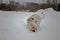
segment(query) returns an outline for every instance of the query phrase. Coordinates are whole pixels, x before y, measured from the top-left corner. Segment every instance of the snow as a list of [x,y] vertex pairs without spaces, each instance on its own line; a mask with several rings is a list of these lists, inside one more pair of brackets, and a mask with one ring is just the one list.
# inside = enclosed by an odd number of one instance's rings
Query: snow
[[[6,11],[0,11],[0,40],[60,40],[60,12],[57,12],[53,10],[50,8],[43,10],[42,9],[36,12],[25,12],[11,11],[13,12],[9,11],[8,12]],[[40,15],[41,13],[42,12],[46,15],[44,19],[43,19],[40,24],[40,29],[36,31],[38,32],[30,32],[28,28],[27,27],[27,21],[26,21],[28,17],[34,14],[36,14]]]
[[57,12],[52,8],[49,8],[45,9],[41,9],[35,12],[39,12],[37,13],[42,12]]

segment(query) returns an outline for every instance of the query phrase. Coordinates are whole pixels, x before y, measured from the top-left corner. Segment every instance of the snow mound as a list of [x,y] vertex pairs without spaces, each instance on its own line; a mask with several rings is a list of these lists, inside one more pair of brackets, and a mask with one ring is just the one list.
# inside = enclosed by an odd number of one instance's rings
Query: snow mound
[[36,13],[42,12],[45,10],[41,9],[35,12],[38,12]]
[[38,12],[36,13],[43,12],[54,12],[56,11],[52,8],[48,8],[46,9],[41,9],[35,12]]
[[48,8],[44,10],[44,11],[48,12],[53,12],[51,13],[56,12],[54,13],[58,12],[53,9],[53,8]]
[[[54,11],[52,8],[50,8],[43,10],[44,9],[39,10],[36,12],[26,12],[12,11],[0,11],[0,40],[50,40],[48,39],[53,40],[60,40],[60,17],[59,19],[60,15],[60,11],[59,13],[55,12]],[[32,15],[35,14],[36,14],[40,15],[42,11],[44,13],[48,16],[44,16],[46,17],[41,21],[40,28],[42,29],[38,30],[36,31],[38,32],[32,33],[34,32],[29,32],[31,31],[27,29],[27,18]]]
[[52,8],[46,8],[48,9],[44,9],[50,11],[56,11]]

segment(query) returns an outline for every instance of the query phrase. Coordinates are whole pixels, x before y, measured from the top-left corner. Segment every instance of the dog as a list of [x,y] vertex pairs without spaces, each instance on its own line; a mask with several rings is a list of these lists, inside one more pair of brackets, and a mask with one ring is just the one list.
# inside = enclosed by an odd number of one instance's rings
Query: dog
[[36,32],[39,26],[40,22],[45,16],[46,15],[42,13],[43,15],[43,17],[38,16],[40,15],[35,14],[31,16],[27,19],[27,25],[29,26],[30,30],[30,31],[35,32]]

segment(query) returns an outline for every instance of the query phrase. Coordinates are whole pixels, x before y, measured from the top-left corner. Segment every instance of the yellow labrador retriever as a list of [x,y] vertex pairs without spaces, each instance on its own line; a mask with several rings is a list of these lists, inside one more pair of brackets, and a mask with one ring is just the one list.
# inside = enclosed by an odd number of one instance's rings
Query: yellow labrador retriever
[[30,31],[35,32],[36,32],[36,31],[39,26],[40,22],[45,16],[46,15],[42,13],[43,15],[43,17],[39,16],[40,15],[35,14],[31,16],[27,19],[27,25],[29,26],[30,30]]

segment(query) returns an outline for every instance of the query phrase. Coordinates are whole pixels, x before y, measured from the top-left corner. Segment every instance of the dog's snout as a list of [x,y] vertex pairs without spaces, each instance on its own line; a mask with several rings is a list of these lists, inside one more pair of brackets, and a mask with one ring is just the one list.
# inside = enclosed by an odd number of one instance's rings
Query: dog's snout
[[35,32],[35,30],[31,30],[34,32]]
[[34,32],[36,31],[36,27],[33,25],[32,24],[30,29],[33,33]]

